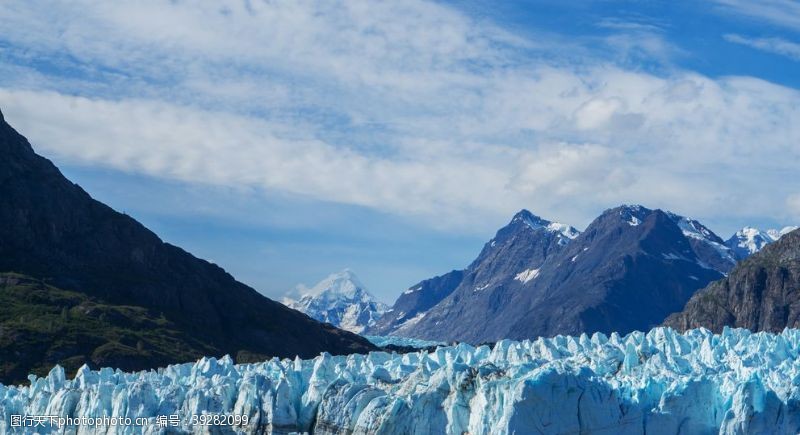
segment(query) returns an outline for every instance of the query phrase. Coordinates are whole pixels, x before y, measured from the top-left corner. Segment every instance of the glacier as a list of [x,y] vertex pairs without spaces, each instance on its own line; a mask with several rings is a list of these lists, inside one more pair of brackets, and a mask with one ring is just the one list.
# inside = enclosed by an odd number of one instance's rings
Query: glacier
[[[325,353],[311,360],[274,359],[254,364],[234,364],[230,357],[210,358],[150,371],[126,373],[105,368],[95,372],[84,366],[71,381],[66,379],[63,369],[56,367],[45,377],[30,376],[30,386],[0,386],[1,433],[31,433],[9,425],[11,415],[104,416],[144,417],[155,423],[157,416],[177,414],[180,419],[169,432],[153,424],[104,428],[78,426],[62,432],[75,434],[114,433],[261,433],[284,434],[300,432],[319,434],[581,434],[797,434],[800,427],[800,330],[787,329],[778,334],[726,328],[718,335],[702,328],[680,334],[669,328],[656,328],[647,333],[565,336],[518,342],[505,340],[489,346],[461,344],[405,354],[375,352],[365,355],[332,356]],[[248,424],[222,427],[192,426],[191,415],[205,414],[248,415]],[[39,433],[61,433],[62,428],[39,428]]]

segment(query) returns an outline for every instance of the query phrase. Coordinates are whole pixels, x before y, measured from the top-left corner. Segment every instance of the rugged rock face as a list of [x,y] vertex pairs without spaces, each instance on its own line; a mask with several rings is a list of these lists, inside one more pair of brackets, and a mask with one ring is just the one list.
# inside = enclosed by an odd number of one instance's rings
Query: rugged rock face
[[184,333],[222,354],[245,355],[255,358],[270,356],[311,357],[322,351],[344,353],[370,350],[374,347],[361,337],[319,323],[264,296],[236,280],[218,266],[197,258],[179,248],[163,242],[153,233],[129,216],[117,212],[90,197],[83,189],[67,180],[50,161],[35,154],[29,142],[9,126],[0,114],[0,252],[0,272],[16,272],[40,279],[65,290],[81,292],[107,304],[129,305],[146,308],[157,316],[162,315]]
[[339,328],[356,333],[362,333],[365,328],[374,324],[387,309],[386,305],[376,300],[373,295],[368,292],[365,287],[351,270],[347,269],[330,275],[310,289],[301,290],[297,301],[288,295],[283,301],[285,305],[302,312],[321,322],[329,323]]
[[443,341],[491,342],[506,338],[522,339],[561,334],[646,330],[662,322],[667,315],[679,309],[698,289],[723,276],[731,262],[719,238],[697,222],[672,214],[639,206],[622,206],[605,212],[574,240],[560,237],[558,232],[535,230],[524,231],[517,217],[489,243],[455,290],[427,312],[416,316],[394,331],[396,335]]
[[534,215],[526,210],[522,210],[513,217],[509,224],[498,231],[495,237],[486,244],[475,261],[462,271],[452,271],[444,275],[423,281],[407,290],[400,296],[394,305],[375,326],[367,330],[367,334],[382,335],[392,334],[413,336],[414,325],[426,316],[428,311],[453,293],[456,289],[469,288],[491,289],[512,282],[527,282],[535,277],[539,268],[550,255],[559,251],[579,234],[577,230],[567,225],[551,222]]
[[712,283],[692,297],[681,312],[671,315],[664,324],[680,330],[701,327],[720,332],[724,326],[742,327],[755,331],[781,331],[784,327],[795,328],[800,327],[800,230],[795,230],[785,235],[775,242],[767,245],[760,251],[738,264],[727,277]]

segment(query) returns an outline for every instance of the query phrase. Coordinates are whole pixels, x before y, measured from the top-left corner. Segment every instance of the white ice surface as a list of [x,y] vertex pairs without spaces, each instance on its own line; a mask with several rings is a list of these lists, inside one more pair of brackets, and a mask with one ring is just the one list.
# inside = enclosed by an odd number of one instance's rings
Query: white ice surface
[[[654,434],[797,434],[800,428],[800,330],[789,330],[775,334],[726,329],[719,336],[702,329],[681,334],[659,327],[646,334],[636,332],[625,336],[596,334],[518,342],[502,341],[492,347],[461,345],[402,355],[377,352],[366,355],[334,356],[325,354],[310,360],[271,360],[263,363],[234,365],[230,359],[205,358],[195,363],[176,365],[157,371],[134,373],[81,369],[74,380],[65,380],[63,370],[55,367],[46,378],[31,377],[31,387],[0,386],[0,433],[14,433],[9,426],[10,415],[112,416],[147,417],[180,414],[182,431],[201,432],[204,428],[190,426],[191,414],[248,414],[250,424],[213,433],[284,433],[309,430],[316,434],[527,434],[531,433]],[[118,427],[116,433],[158,433],[154,425],[142,427]],[[76,433],[105,433],[82,428]]]

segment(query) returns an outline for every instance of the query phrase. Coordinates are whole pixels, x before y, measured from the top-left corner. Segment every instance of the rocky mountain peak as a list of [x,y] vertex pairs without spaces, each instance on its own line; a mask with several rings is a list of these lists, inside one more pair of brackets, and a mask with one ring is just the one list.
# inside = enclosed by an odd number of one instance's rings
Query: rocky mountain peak
[[515,214],[506,228],[517,228],[521,225],[532,230],[542,230],[556,234],[563,239],[562,244],[566,243],[579,235],[580,231],[569,225],[550,221],[532,213],[525,209]]
[[599,218],[600,220],[609,219],[620,219],[630,226],[639,226],[647,216],[654,211],[641,205],[635,204],[630,205],[624,204],[617,207],[610,209],[604,211]]

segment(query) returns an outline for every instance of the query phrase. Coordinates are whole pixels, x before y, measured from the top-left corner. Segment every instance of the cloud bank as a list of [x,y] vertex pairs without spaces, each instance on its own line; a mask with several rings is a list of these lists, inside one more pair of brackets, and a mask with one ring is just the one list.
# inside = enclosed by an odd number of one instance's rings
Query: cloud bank
[[223,7],[209,3],[85,1],[44,7],[26,3],[0,5],[4,62],[0,69],[0,105],[6,115],[41,151],[69,161],[195,183],[248,187],[367,207],[459,230],[486,230],[484,222],[523,207],[582,226],[603,207],[635,201],[700,217],[761,214],[799,219],[796,188],[786,181],[800,165],[800,92],[750,77],[712,78],[674,68],[657,75],[588,55],[578,46],[545,35],[521,37],[448,7],[430,2],[302,1],[243,2]]

